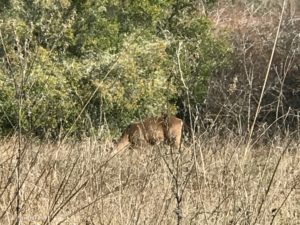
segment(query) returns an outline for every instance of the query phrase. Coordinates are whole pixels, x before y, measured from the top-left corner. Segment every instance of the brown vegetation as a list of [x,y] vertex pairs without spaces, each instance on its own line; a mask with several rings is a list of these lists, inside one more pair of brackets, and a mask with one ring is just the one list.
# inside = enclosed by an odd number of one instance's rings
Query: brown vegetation
[[[10,138],[0,141],[0,224],[162,224],[247,225],[262,224],[275,225],[298,225],[300,220],[300,156],[299,152],[300,122],[300,86],[299,73],[300,69],[299,20],[295,20],[284,14],[277,44],[274,40],[279,23],[278,18],[279,13],[273,8],[269,9],[250,7],[246,4],[232,5],[226,0],[210,16],[217,26],[216,36],[228,28],[229,40],[233,47],[233,63],[227,70],[221,70],[211,78],[206,105],[205,119],[198,110],[194,118],[189,114],[191,125],[205,124],[193,136],[190,146],[181,145],[182,121],[175,117],[150,118],[138,123],[131,123],[123,133],[117,145],[118,151],[132,145],[140,148],[113,154],[109,149],[110,139],[101,135],[75,142],[68,142],[68,138],[64,138],[64,143],[53,143],[48,140],[42,142],[32,139],[23,139],[21,128],[17,138]],[[163,145],[155,145],[162,142],[184,149],[179,153]],[[256,113],[261,92],[263,97],[257,121],[253,119]],[[248,135],[253,124],[256,135]],[[265,76],[270,61],[269,77]],[[266,90],[262,93],[263,85],[266,80]],[[274,128],[272,135],[268,135],[268,131]],[[269,59],[274,49],[274,58]]]
[[[249,1],[237,0],[235,4],[231,4],[230,1],[224,0],[210,13],[210,17],[214,22],[216,26],[215,35],[224,35],[224,30],[226,30],[225,34],[232,46],[232,64],[226,69],[214,74],[211,80],[206,105],[206,113],[212,117],[213,125],[217,125],[217,129],[221,127],[225,130],[230,129],[242,135],[249,132],[254,121],[257,128],[257,134],[260,135],[260,130],[269,127],[268,132],[271,136],[279,130],[283,133],[294,131],[298,132],[299,123],[300,95],[299,89],[300,85],[299,78],[300,66],[299,36],[300,20],[296,18],[294,13],[291,13],[286,3],[284,9],[281,1],[269,1],[268,6],[261,4],[255,4]],[[254,118],[258,108],[259,113],[256,120]],[[278,28],[279,32],[277,37]]]
[[[241,138],[228,133],[226,141],[222,141],[218,136],[197,138],[191,147],[182,146],[181,154],[169,154],[169,149],[162,146],[146,146],[141,151],[137,149],[122,152],[112,157],[105,144],[91,139],[86,140],[79,143],[68,143],[60,145],[49,143],[40,143],[36,141],[23,141],[20,174],[22,178],[20,195],[22,200],[20,212],[20,220],[22,224],[86,224],[157,224],[164,225],[175,224],[179,221],[183,224],[196,224],[211,225],[236,224],[240,225],[253,224],[281,224],[298,225],[300,220],[300,194],[299,190],[300,160],[298,143],[289,138],[270,140],[268,144],[246,152],[245,144],[241,144]],[[15,139],[1,140],[0,181],[0,224],[15,224],[16,192],[16,179],[14,175],[15,171],[17,147]]]
[[148,118],[140,122],[132,123],[125,129],[117,143],[116,147],[117,151],[121,150],[129,146],[142,146],[147,143],[153,145],[163,142],[175,147],[177,149],[181,148],[180,147],[182,132],[183,123],[181,119],[177,118],[174,116],[162,116],[160,117]]

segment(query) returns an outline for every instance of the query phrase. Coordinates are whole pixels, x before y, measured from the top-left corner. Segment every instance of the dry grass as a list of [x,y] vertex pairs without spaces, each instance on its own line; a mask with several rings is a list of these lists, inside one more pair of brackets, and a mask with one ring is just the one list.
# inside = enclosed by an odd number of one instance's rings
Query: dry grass
[[[73,142],[61,144],[25,139],[19,147],[17,138],[1,140],[0,153],[0,224],[15,224],[17,212],[17,193],[20,193],[20,214],[21,224],[167,224],[188,224],[221,225],[225,224],[252,225],[256,224],[267,225],[277,224],[295,225],[300,223],[300,169],[299,140],[290,138],[275,138],[248,150],[243,137],[228,136],[226,140],[220,139],[217,135],[213,137],[202,135],[194,143],[184,146],[180,152],[175,152],[167,146],[158,146],[141,149],[130,149],[115,155],[110,151],[110,143],[101,143],[90,138],[79,143]],[[271,35],[278,17],[272,16],[272,10],[257,14],[258,11],[246,6],[232,6],[225,2],[225,6],[219,7],[209,15],[217,27],[216,32],[223,32],[224,28],[239,34],[248,42],[254,33],[260,34],[269,27]],[[259,49],[262,45],[260,39],[253,35],[253,46]],[[19,179],[17,181],[17,158],[21,152]],[[20,192],[16,192],[18,184],[21,184]],[[260,35],[273,40],[273,36]]]
[[[141,149],[127,150],[114,156],[108,151],[108,145],[91,140],[87,140],[80,143],[71,143],[60,145],[53,143],[38,143],[38,141],[24,141],[22,147],[21,170],[21,224],[28,224],[246,224],[299,224],[300,218],[299,164],[300,156],[297,151],[298,147],[297,141],[284,140],[270,141],[267,146],[257,147],[245,154],[245,145],[239,143],[239,138],[229,138],[222,141],[217,137],[213,138],[201,137],[192,146],[184,146],[181,153],[177,153],[165,146],[158,146]],[[3,140],[0,149],[1,158],[0,165],[0,224],[13,224],[16,218],[16,205],[15,196],[16,189],[15,170],[17,146],[17,141],[13,138],[8,140]]]

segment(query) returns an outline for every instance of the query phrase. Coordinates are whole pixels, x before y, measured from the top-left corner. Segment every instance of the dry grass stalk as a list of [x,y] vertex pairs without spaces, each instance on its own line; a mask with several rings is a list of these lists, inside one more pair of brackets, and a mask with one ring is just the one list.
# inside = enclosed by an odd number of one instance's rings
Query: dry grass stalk
[[[191,146],[183,146],[182,152],[179,153],[164,145],[127,150],[112,158],[107,145],[88,140],[78,143],[66,143],[61,146],[59,157],[55,160],[57,144],[49,143],[40,143],[36,141],[26,142],[26,150],[22,156],[21,161],[22,168],[21,172],[22,204],[20,215],[24,224],[128,224],[255,224],[297,224],[300,219],[299,203],[300,199],[299,186],[300,164],[300,157],[297,153],[298,143],[288,138],[284,139],[275,139],[266,145],[254,148],[247,155],[246,164],[242,163],[246,146],[238,142],[238,137],[229,135],[227,140],[222,140],[217,137],[213,138],[204,135]],[[0,178],[0,224],[11,224],[15,219],[15,178],[13,173],[17,149],[14,138],[1,143],[0,152],[2,156]]]

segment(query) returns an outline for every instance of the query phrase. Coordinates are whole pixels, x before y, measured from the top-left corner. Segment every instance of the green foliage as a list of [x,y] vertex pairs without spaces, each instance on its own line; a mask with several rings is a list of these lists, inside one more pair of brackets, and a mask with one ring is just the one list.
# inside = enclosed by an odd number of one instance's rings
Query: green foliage
[[[0,64],[2,71],[0,75],[0,102],[2,111],[4,115],[0,120],[1,130],[4,134],[11,129],[16,129],[20,120],[24,131],[33,132],[39,136],[47,133],[51,133],[57,135],[61,127],[68,128],[79,110],[75,107],[70,94],[70,89],[66,77],[66,66],[67,57],[63,57],[63,47],[67,42],[64,37],[68,29],[72,23],[72,19],[67,19],[63,17],[64,12],[55,12],[61,5],[61,3],[47,5],[34,2],[30,5],[25,3],[15,2],[11,7],[0,26],[2,39],[1,46],[1,53],[4,60]],[[31,13],[34,8],[37,14],[33,17]],[[22,109],[20,114],[18,113],[20,108]]]
[[191,104],[192,108],[202,103],[206,97],[209,84],[210,76],[220,69],[230,64],[229,58],[230,54],[230,50],[227,43],[225,41],[215,38],[212,31],[212,25],[208,19],[199,14],[199,12],[193,10],[192,6],[186,5],[178,5],[183,9],[177,11],[177,14],[173,14],[172,19],[167,21],[166,29],[169,31],[168,38],[171,44],[168,49],[168,53],[172,58],[174,75],[179,93],[178,93],[186,102],[189,94],[190,102],[185,104]]
[[168,65],[168,56],[165,50],[166,46],[166,42],[152,35],[146,36],[142,36],[138,33],[134,33],[126,39],[119,55],[119,59],[113,72],[107,81],[101,82],[102,78],[98,82],[100,87],[99,92],[102,97],[114,107],[121,108],[119,118],[125,122],[136,117],[142,117],[146,115],[153,115],[158,114],[165,109],[168,98],[173,96],[176,92],[176,88],[173,84],[168,82],[168,77],[165,71]]
[[[24,133],[33,133],[39,136],[50,135],[54,137],[66,134],[72,127],[71,134],[81,135],[95,132],[107,122],[111,128],[123,127],[132,120],[146,116],[159,114],[163,112],[176,113],[175,105],[169,104],[170,100],[183,95],[186,91],[182,83],[182,78],[186,83],[195,103],[202,102],[206,95],[210,74],[226,62],[226,45],[214,38],[211,31],[212,25],[206,18],[202,17],[194,6],[197,2],[168,0],[115,1],[97,0],[21,1],[2,2],[6,10],[0,17],[0,29],[1,33],[0,54],[3,59],[0,63],[0,132],[5,133],[16,130],[20,121]],[[182,43],[179,60],[177,59],[179,43]],[[182,71],[179,70],[180,63]]]
[[77,9],[76,12],[78,19],[74,25],[74,34],[75,40],[74,45],[70,47],[70,51],[74,54],[80,55],[90,52],[97,52],[105,50],[112,52],[119,52],[122,45],[123,38],[126,38],[126,35],[136,31],[135,29],[155,30],[156,21],[163,17],[163,9],[168,5],[167,1],[151,1],[147,0],[133,1],[115,1],[117,0],[109,1],[85,0],[87,1],[73,1],[73,5]]

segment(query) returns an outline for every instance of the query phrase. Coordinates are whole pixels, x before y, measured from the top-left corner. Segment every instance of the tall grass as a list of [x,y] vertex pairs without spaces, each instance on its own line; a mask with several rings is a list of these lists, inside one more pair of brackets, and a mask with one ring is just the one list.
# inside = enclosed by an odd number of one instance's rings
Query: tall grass
[[[79,142],[68,141],[68,135],[59,143],[23,138],[21,119],[19,126],[20,130],[17,136],[1,140],[0,153],[0,224],[179,224],[238,224],[242,225],[267,224],[282,224],[295,225],[300,223],[300,178],[300,159],[298,141],[287,134],[286,137],[274,135],[264,143],[267,137],[252,142],[255,122],[251,120],[251,113],[259,111],[260,104],[252,104],[252,87],[257,87],[251,70],[245,66],[245,73],[249,80],[249,90],[245,95],[249,100],[249,107],[245,107],[248,103],[237,95],[243,101],[241,115],[249,114],[247,120],[239,120],[241,127],[248,123],[249,141],[244,131],[236,135],[229,131],[224,123],[221,137],[218,130],[214,136],[210,131],[197,136],[193,133],[192,143],[185,143],[179,153],[165,145],[135,149],[128,149],[115,155],[111,151],[111,143],[88,138]],[[224,11],[218,10],[213,21],[222,28],[222,19],[216,17]],[[244,20],[253,24],[261,21],[250,19],[254,16],[250,13]],[[268,128],[255,134],[259,137],[265,135]],[[178,64],[180,68],[180,44],[178,50]],[[75,122],[79,119],[88,103],[86,103]],[[221,108],[227,106],[220,96]],[[245,29],[247,23],[241,23],[241,30]],[[233,116],[237,119],[241,119],[234,111]],[[217,86],[218,93],[222,85]],[[225,16],[224,23],[229,23]],[[284,76],[280,92],[282,91]],[[276,121],[280,117],[276,114]],[[20,100],[20,107],[22,111],[22,105]],[[262,80],[268,81],[267,77]]]
[[[289,138],[271,140],[268,145],[253,148],[247,155],[246,163],[243,162],[246,145],[240,142],[239,138],[228,134],[228,139],[222,140],[217,136],[208,138],[204,135],[192,145],[185,144],[180,153],[172,151],[168,146],[157,146],[140,149],[129,149],[114,156],[111,156],[109,144],[101,143],[88,139],[79,143],[66,143],[59,147],[54,143],[41,143],[34,140],[24,141],[20,162],[22,198],[19,218],[21,224],[210,224],[299,224],[300,218],[299,165],[300,157],[297,153],[298,144]],[[1,157],[0,166],[0,224],[12,224],[16,222],[16,185],[14,173],[16,162],[16,155],[18,151],[17,138],[13,138],[3,141],[0,150]]]

